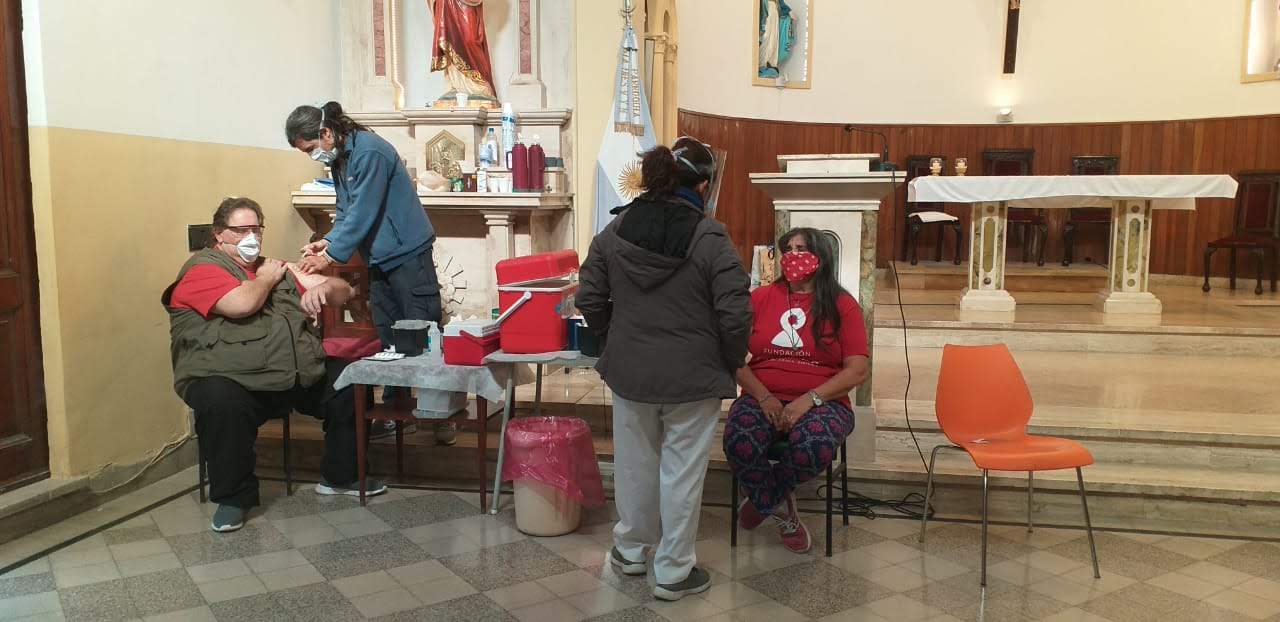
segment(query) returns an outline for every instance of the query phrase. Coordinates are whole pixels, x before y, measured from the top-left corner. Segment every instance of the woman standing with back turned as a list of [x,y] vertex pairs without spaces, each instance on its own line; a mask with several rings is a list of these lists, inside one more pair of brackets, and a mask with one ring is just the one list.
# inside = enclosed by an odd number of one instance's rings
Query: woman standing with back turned
[[716,168],[710,148],[692,138],[678,139],[671,149],[661,145],[643,154],[642,174],[645,193],[628,205],[614,211],[620,215],[594,239],[581,270],[577,305],[588,325],[608,339],[596,369],[613,392],[616,503],[620,519],[615,527],[611,563],[626,575],[645,574],[645,547],[654,547],[655,597],[672,601],[710,588],[709,573],[695,566],[695,541],[706,469],[722,401],[735,395],[734,372],[743,365],[751,326],[749,280],[722,224],[705,216],[705,194]]

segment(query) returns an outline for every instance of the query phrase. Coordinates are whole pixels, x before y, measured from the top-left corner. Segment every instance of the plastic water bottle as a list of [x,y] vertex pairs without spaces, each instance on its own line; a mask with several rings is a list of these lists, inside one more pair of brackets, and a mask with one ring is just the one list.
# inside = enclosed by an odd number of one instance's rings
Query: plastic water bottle
[[501,120],[502,130],[502,141],[505,152],[504,164],[507,169],[512,169],[512,164],[511,153],[516,143],[516,117],[512,103],[503,103]]
[[436,321],[429,322],[428,333],[428,348],[429,356],[436,360],[443,360],[443,350],[442,334]]
[[495,129],[490,127],[487,132],[487,137],[481,147],[480,154],[480,167],[492,167],[497,163],[498,148]]

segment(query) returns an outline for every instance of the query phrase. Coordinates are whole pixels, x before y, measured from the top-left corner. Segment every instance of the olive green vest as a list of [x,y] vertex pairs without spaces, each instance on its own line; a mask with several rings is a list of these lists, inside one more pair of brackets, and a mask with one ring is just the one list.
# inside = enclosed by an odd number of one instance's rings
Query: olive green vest
[[170,315],[171,353],[175,391],[183,397],[187,386],[195,379],[221,375],[253,391],[280,391],[292,389],[297,385],[310,387],[325,376],[325,357],[318,330],[300,307],[300,291],[292,273],[287,272],[284,278],[272,291],[260,311],[246,318],[233,319],[214,315],[207,320],[194,310],[170,308],[173,290],[191,268],[198,265],[213,264],[224,269],[242,282],[249,279],[245,271],[224,253],[209,248],[196,252],[184,265],[174,282],[164,292],[162,302]]

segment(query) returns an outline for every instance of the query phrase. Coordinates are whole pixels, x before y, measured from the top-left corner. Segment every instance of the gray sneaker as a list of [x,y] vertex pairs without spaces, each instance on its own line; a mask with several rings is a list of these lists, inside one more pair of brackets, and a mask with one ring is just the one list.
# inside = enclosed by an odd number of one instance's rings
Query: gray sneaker
[[686,596],[707,591],[711,585],[711,580],[709,574],[700,568],[694,567],[686,579],[677,583],[656,585],[653,591],[654,596],[661,600],[670,601],[676,601]]
[[220,504],[212,516],[211,529],[216,532],[230,532],[238,530],[243,526],[246,513],[244,509],[236,506]]
[[632,561],[625,558],[615,546],[611,551],[610,558],[610,563],[625,575],[632,576],[644,575],[647,571],[645,561]]
[[[315,485],[315,492],[320,495],[336,495],[359,496],[359,481],[341,485],[332,484],[322,479],[323,480]],[[367,478],[365,496],[375,496],[386,492],[387,488],[386,484],[379,480]]]

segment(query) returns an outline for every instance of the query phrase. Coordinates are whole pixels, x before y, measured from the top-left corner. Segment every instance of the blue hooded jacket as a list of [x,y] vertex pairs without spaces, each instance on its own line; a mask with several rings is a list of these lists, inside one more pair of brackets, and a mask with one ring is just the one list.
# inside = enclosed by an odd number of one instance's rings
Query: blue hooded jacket
[[330,242],[326,253],[335,261],[345,263],[357,249],[370,267],[391,270],[426,250],[434,243],[435,233],[419,199],[415,186],[394,147],[384,139],[371,132],[359,130],[348,136],[343,147],[344,157],[341,166],[335,170],[336,216],[334,227],[324,238]]

